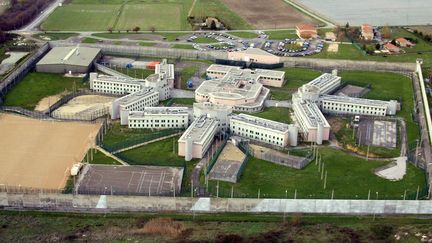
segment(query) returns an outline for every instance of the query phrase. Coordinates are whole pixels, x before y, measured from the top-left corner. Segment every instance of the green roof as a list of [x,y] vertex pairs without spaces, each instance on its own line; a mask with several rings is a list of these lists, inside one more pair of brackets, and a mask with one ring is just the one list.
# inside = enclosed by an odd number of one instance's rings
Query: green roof
[[44,56],[42,60],[39,61],[37,65],[63,64],[67,65],[82,66],[88,66],[97,56],[101,50],[97,48],[79,47],[54,47],[49,53]]

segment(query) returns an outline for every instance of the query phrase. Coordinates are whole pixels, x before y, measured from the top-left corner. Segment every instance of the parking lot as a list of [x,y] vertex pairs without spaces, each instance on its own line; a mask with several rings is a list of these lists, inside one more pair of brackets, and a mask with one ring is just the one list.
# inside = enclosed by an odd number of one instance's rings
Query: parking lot
[[307,40],[299,39],[287,39],[280,41],[266,41],[263,47],[264,50],[275,55],[280,56],[296,57],[303,56],[313,55],[321,52],[324,47],[324,44],[322,40],[318,38],[318,39]]

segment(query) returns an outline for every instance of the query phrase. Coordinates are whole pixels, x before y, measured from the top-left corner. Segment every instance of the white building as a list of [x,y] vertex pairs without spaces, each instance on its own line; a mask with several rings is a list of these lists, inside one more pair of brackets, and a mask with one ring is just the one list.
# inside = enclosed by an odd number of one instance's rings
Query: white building
[[232,108],[229,106],[213,104],[209,102],[206,102],[202,103],[194,103],[193,106],[193,115],[195,119],[200,117],[204,115],[210,118],[216,119],[218,122],[219,131],[227,131],[229,126],[229,121],[228,117],[232,112]]
[[332,74],[329,73],[325,73],[308,83],[308,85],[313,85],[319,88],[319,93],[322,94],[328,94],[336,90],[341,84],[341,77],[337,76],[337,71],[333,70]]
[[152,74],[145,79],[145,87],[150,87],[154,89],[155,91],[159,93],[159,100],[161,101],[169,99],[171,97],[170,88],[168,83],[168,79],[165,78],[165,74]]
[[90,73],[90,89],[97,92],[111,94],[116,94],[120,95],[133,93],[139,91],[144,88],[145,84],[144,80],[138,79],[118,77],[103,75],[99,75],[96,73]]
[[186,129],[189,124],[189,109],[186,107],[145,107],[143,111],[133,111],[129,113],[128,122],[129,128],[135,128],[158,129]]
[[365,115],[372,116],[378,116],[395,115],[399,106],[397,101],[393,100],[389,101],[374,100],[332,95],[324,95],[320,97],[320,104],[321,109],[324,113],[341,114]]
[[218,122],[216,119],[205,117],[207,116],[201,116],[195,120],[183,134],[178,141],[178,156],[184,156],[186,161],[189,161],[193,158],[202,158],[210,147],[216,133],[218,129]]
[[282,123],[249,115],[243,114],[237,115],[230,115],[230,130],[232,134],[265,143],[281,147],[285,147],[289,145],[293,146],[297,146],[297,140],[298,130],[296,126]]
[[154,91],[152,88],[145,88],[137,92],[124,96],[113,101],[112,106],[111,113],[112,119],[116,119],[120,118],[121,125],[127,125],[128,121],[129,111],[143,111],[145,107],[154,106],[159,105],[159,93]]
[[257,69],[253,70],[249,69],[241,69],[240,67],[236,66],[221,65],[217,64],[213,64],[207,69],[206,74],[208,78],[215,79],[220,79],[227,75],[239,75],[253,79],[262,84],[266,86],[278,87],[282,87],[285,81],[285,72],[281,71],[262,69]]
[[163,78],[160,79],[166,80],[168,85],[170,89],[174,88],[174,81],[175,77],[174,66],[173,64],[168,64],[166,59],[163,59],[161,63],[156,65],[155,70],[155,74],[159,75]]

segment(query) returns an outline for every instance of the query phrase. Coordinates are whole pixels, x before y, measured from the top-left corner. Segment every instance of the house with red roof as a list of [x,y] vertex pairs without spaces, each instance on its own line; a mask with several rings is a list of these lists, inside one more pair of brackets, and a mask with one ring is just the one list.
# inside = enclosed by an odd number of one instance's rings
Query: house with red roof
[[371,25],[367,24],[363,24],[361,27],[361,35],[364,40],[369,41],[373,40],[374,36],[373,27]]
[[398,38],[395,40],[396,44],[400,46],[401,47],[411,47],[415,46],[415,44],[406,39],[402,37],[400,38]]
[[389,42],[390,43],[386,43],[384,46],[384,49],[390,52],[391,53],[398,53],[400,52],[400,48],[396,46]]

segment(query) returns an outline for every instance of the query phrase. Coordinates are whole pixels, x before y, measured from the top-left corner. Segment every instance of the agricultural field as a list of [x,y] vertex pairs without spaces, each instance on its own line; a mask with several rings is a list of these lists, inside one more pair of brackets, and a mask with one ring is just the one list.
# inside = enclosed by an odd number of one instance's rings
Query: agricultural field
[[[298,170],[258,159],[252,158],[248,161],[245,169],[238,183],[219,182],[219,196],[226,197],[230,197],[232,188],[234,192],[234,197],[257,197],[260,192],[260,198],[294,198],[295,191],[297,190],[297,198],[319,198],[330,199],[334,189],[334,198],[339,199],[367,199],[369,190],[373,193],[373,198],[384,199],[402,199],[406,189],[408,195],[415,195],[417,188],[423,189],[426,184],[425,175],[423,171],[410,164],[407,165],[407,173],[402,180],[394,182],[379,177],[374,174],[374,170],[389,163],[385,161],[368,161],[352,156],[341,151],[330,148],[321,148],[318,153],[322,156],[322,161],[327,172],[326,188],[324,190],[324,179],[321,179],[321,172],[318,171],[319,166],[314,161],[302,170]],[[209,181],[209,191],[215,196],[217,183],[216,181]]]
[[253,0],[255,1],[247,0],[222,0],[230,9],[237,13],[249,24],[258,29],[292,28],[301,23],[313,23],[318,24],[319,22],[303,13],[281,0]]
[[11,106],[17,106],[32,110],[36,107],[39,101],[46,97],[56,95],[65,92],[70,92],[74,90],[83,89],[87,88],[87,84],[85,84],[81,78],[68,78],[59,74],[41,73],[31,72],[7,94],[4,101],[4,105]]

